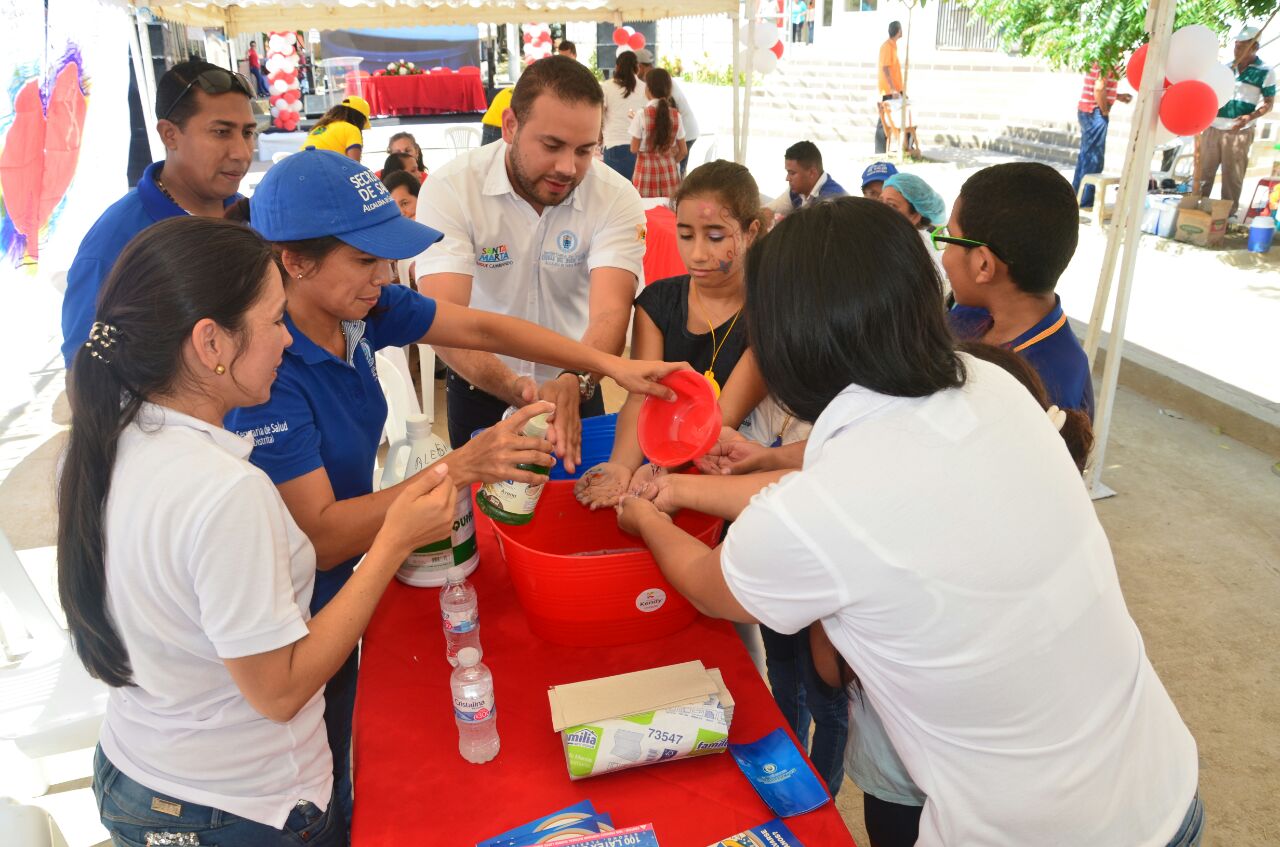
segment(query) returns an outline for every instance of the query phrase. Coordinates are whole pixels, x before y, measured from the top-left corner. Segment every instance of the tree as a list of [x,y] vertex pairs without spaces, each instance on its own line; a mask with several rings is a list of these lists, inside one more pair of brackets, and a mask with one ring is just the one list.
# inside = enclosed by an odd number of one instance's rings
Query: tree
[[[1147,0],[966,0],[966,5],[999,32],[1004,48],[1043,58],[1054,68],[1087,71],[1095,61],[1104,69],[1122,69],[1131,52],[1146,41],[1145,22],[1148,6]],[[1181,0],[1177,4],[1175,29],[1192,24],[1203,24],[1221,33],[1227,32],[1234,22],[1267,18],[1280,6],[1280,0]]]

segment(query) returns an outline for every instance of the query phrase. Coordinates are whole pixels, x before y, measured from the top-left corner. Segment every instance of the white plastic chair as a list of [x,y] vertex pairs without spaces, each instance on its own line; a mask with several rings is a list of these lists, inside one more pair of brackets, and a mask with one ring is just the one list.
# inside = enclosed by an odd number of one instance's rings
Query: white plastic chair
[[482,136],[480,131],[471,126],[454,126],[445,131],[446,142],[453,148],[455,157],[470,149],[479,147]]
[[273,164],[277,164],[297,151],[279,151],[271,155],[271,160]]
[[7,844],[18,845],[25,847],[67,847],[66,840],[57,824],[47,811],[39,807],[21,804],[10,798],[0,797],[0,833],[4,833]]
[[688,171],[708,162],[714,161],[717,157],[718,147],[717,139],[712,133],[695,139],[693,146],[696,152],[689,157]]
[[0,766],[7,770],[27,767],[28,790],[32,797],[44,793],[49,786],[37,759],[95,746],[108,699],[108,686],[90,677],[71,647],[69,637],[46,604],[4,535],[0,532],[0,594],[9,601],[0,609],[0,614],[8,618],[3,628],[5,654],[14,664],[0,668],[0,743]]

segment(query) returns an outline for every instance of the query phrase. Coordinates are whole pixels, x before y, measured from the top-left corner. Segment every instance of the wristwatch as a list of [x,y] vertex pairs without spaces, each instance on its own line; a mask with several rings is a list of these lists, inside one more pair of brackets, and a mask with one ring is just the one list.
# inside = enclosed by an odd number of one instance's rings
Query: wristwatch
[[585,402],[591,400],[594,396],[597,389],[597,383],[588,372],[567,370],[563,370],[557,377],[567,374],[575,376],[578,381],[579,392],[581,401]]

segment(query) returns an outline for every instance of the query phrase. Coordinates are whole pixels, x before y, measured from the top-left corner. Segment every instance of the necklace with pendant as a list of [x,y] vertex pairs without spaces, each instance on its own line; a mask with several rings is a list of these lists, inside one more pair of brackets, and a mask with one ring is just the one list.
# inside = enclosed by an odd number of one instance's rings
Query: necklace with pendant
[[702,319],[706,321],[710,330],[712,342],[712,354],[708,369],[704,373],[704,377],[710,382],[716,398],[720,398],[721,388],[714,375],[715,363],[718,354],[731,334],[742,311],[741,307],[736,313],[728,329],[717,344],[715,329],[702,303],[695,283],[691,279],[690,284],[698,310]]

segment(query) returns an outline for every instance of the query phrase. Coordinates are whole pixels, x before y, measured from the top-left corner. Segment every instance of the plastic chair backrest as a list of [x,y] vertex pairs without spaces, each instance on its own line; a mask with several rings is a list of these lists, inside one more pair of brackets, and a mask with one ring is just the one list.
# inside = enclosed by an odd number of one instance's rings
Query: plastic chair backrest
[[65,640],[66,635],[58,621],[44,601],[5,535],[0,531],[0,592],[7,596],[18,614],[23,625],[34,640],[51,639]]
[[289,156],[293,154],[294,151],[279,151],[271,155],[271,160],[273,164],[277,164]]
[[716,158],[718,150],[718,144],[714,135],[700,137],[695,140],[694,144],[697,149],[697,159],[691,158],[691,165],[690,169],[699,165],[714,161]]
[[406,420],[408,415],[421,413],[417,401],[413,393],[409,366],[403,348],[389,347],[379,351],[375,355],[378,379],[387,400],[388,414],[383,433],[391,444],[406,437]]
[[449,128],[445,133],[446,141],[453,147],[455,156],[461,154],[470,148],[480,147],[481,133],[473,127],[465,126],[458,126]]

